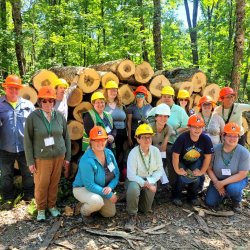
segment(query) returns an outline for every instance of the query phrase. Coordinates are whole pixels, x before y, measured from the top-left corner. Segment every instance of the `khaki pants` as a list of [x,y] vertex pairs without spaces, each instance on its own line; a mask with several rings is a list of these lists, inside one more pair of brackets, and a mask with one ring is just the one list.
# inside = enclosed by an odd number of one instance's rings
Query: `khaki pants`
[[62,168],[65,156],[64,155],[51,159],[37,159],[35,160],[36,172],[34,175],[35,191],[35,198],[38,210],[44,210],[48,207],[49,208],[55,207],[56,205],[57,196],[58,190],[58,185],[60,180]]
[[127,186],[126,201],[127,199],[127,210],[128,214],[132,215],[136,215],[139,209],[140,212],[147,213],[150,209],[151,211],[153,201],[154,199],[155,193],[147,189],[142,188],[137,182],[132,181],[128,181]]
[[81,214],[84,216],[89,216],[94,212],[99,211],[100,214],[104,217],[111,217],[115,216],[116,212],[116,206],[109,200],[104,198],[97,194],[93,193],[89,191],[84,187],[76,187],[78,188],[73,188],[73,191],[74,197],[82,203],[83,203],[81,209]]

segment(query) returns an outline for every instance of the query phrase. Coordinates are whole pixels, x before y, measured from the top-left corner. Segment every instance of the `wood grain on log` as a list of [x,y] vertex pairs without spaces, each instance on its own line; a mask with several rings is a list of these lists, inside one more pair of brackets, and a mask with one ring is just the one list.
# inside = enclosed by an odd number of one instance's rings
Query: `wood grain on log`
[[91,68],[87,68],[80,74],[78,82],[78,87],[83,90],[84,93],[91,93],[95,91],[99,87],[100,83],[100,77],[96,70],[95,70]]
[[83,124],[78,121],[74,120],[70,120],[68,124],[68,128],[69,136],[71,140],[77,140],[82,138],[84,130]]
[[54,84],[57,79],[58,79],[57,75],[53,72],[48,70],[43,69],[38,72],[37,73],[32,79],[33,85],[37,91],[39,91],[41,87],[46,86],[50,86],[54,87]]
[[83,91],[79,88],[75,88],[72,92],[69,98],[68,99],[67,104],[68,102],[68,106],[73,107],[77,106],[78,105],[82,102],[83,96]]
[[154,74],[154,72],[150,64],[149,63],[144,61],[140,64],[136,66],[135,71],[135,75],[134,73],[135,79],[136,81],[142,84],[148,83]]
[[124,105],[128,105],[134,101],[135,97],[133,93],[133,92],[129,86],[130,85],[125,84],[123,85],[118,89],[119,93],[119,94],[121,97],[122,101]]
[[112,73],[113,72],[108,72],[98,71],[99,76],[100,74],[101,79],[101,83],[103,88],[105,88],[107,82],[113,80],[111,81],[115,81],[119,86],[119,79],[116,74]]
[[93,106],[92,106],[90,102],[83,102],[79,104],[74,108],[73,113],[74,118],[78,121],[82,123],[83,123],[83,119],[82,117],[83,113],[87,112],[88,110],[92,109]]
[[178,82],[172,85],[172,86],[175,90],[176,97],[178,94],[179,90],[182,90],[183,89],[188,91],[190,95],[191,96],[193,92],[194,86],[192,82],[187,81],[183,82]]
[[35,89],[29,86],[22,86],[24,87],[20,89],[19,95],[23,98],[30,101],[34,104],[36,104],[38,97],[37,98],[37,93]]
[[216,83],[212,83],[208,85],[203,89],[205,90],[201,91],[201,96],[208,96],[212,97],[215,103],[217,103],[218,99],[219,99],[219,95],[220,89],[219,85],[215,84]]
[[151,93],[153,95],[159,98],[161,96],[161,92],[162,88],[166,86],[170,86],[171,85],[168,79],[163,75],[154,75],[152,80],[151,81],[149,86],[149,90]]

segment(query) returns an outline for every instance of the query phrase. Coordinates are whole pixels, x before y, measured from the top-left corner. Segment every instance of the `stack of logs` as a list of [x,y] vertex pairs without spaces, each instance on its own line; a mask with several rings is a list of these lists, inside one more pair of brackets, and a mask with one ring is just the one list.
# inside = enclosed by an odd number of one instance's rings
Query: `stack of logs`
[[[42,70],[38,72],[33,76],[31,86],[24,87],[21,93],[23,97],[29,99],[35,104],[37,100],[37,91],[43,86],[49,85],[53,86],[56,78],[64,78],[70,84],[77,82],[78,87],[73,92],[68,101],[69,108],[69,118],[74,118],[68,122],[69,131],[72,142],[72,153],[75,156],[80,149],[80,144],[75,142],[82,138],[84,128],[82,122],[82,113],[88,111],[92,106],[90,102],[91,93],[97,90],[103,89],[108,81],[112,80],[118,83],[119,87],[118,91],[121,96],[124,105],[128,105],[134,101],[134,97],[133,92],[137,86],[144,85],[149,89],[148,94],[147,101],[155,106],[161,95],[161,89],[165,86],[172,86],[175,90],[176,96],[180,89],[186,89],[190,94],[190,107],[197,111],[199,100],[203,95],[210,95],[216,103],[218,100],[220,88],[216,83],[207,83],[206,75],[200,70],[196,69],[187,69],[179,68],[171,70],[163,70],[155,72],[147,61],[136,66],[131,60],[126,59],[122,59],[95,65],[91,65],[87,68],[83,67],[54,67],[47,70]],[[248,121],[243,117],[243,125],[246,132],[248,131]],[[250,132],[247,132],[247,142],[250,146]]]

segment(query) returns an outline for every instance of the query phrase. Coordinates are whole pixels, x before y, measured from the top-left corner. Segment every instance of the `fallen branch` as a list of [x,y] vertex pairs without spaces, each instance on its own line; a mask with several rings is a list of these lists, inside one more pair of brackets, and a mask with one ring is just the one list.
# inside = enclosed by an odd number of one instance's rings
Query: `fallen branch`
[[52,227],[48,232],[45,239],[41,245],[39,249],[40,250],[46,250],[48,248],[56,233],[60,227],[61,224],[63,220],[62,216],[59,220],[54,223]]
[[67,249],[71,249],[70,250],[77,248],[76,247],[75,245],[70,243],[69,241],[65,240],[63,241],[55,241],[54,244],[65,248]]
[[87,232],[98,235],[102,236],[115,237],[120,237],[126,240],[128,239],[133,240],[139,240],[143,241],[144,239],[145,238],[134,236],[132,235],[122,231],[112,231],[110,232],[98,230],[90,229],[86,227],[83,227],[83,229]]
[[224,217],[233,216],[234,214],[234,212],[232,211],[220,211],[214,212],[203,208],[197,207],[193,207],[194,210],[198,212],[203,212],[208,215],[220,216]]
[[201,230],[207,234],[209,235],[210,233],[209,229],[206,223],[202,217],[198,215],[194,214],[194,216],[197,221],[199,225]]
[[225,242],[228,246],[227,250],[228,249],[233,249],[234,245],[224,234],[217,230],[213,231],[218,234]]
[[172,224],[170,223],[166,223],[168,224],[164,224],[150,228],[143,230],[144,233],[150,233],[157,230],[161,229],[167,226],[168,225]]

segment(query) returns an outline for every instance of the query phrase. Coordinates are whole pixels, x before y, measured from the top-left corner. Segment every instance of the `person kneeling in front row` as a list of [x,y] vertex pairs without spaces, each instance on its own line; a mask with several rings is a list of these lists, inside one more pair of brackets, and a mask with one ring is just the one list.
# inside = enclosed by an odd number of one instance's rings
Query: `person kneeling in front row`
[[214,150],[215,152],[211,164],[207,172],[211,180],[205,199],[206,204],[211,207],[217,207],[224,197],[229,197],[232,201],[232,207],[235,212],[241,212],[242,208],[241,204],[243,189],[247,186],[248,182],[248,175],[250,168],[250,154],[248,150],[238,143],[240,136],[240,126],[235,123],[231,122],[226,124],[224,128],[224,135],[223,133],[224,140],[223,144],[217,144]]
[[91,214],[98,211],[104,217],[115,217],[116,209],[115,203],[117,202],[117,197],[114,190],[118,183],[119,179],[119,170],[114,156],[111,150],[105,148],[108,137],[106,132],[101,126],[96,126],[91,129],[89,134],[90,142],[90,146],[80,160],[79,167],[73,186],[73,193],[76,199],[82,203],[81,210],[80,210],[83,218],[83,222],[87,224],[93,221]]
[[163,165],[161,157],[161,153],[157,147],[151,145],[152,141],[153,131],[150,125],[146,124],[142,124],[135,130],[135,136],[139,145],[133,148],[129,154],[127,164],[127,175],[128,181],[126,197],[127,203],[127,211],[129,215],[129,219],[125,226],[125,231],[133,231],[136,224],[136,218],[138,210],[146,214],[151,209],[154,198],[156,191],[156,184],[163,174]]

